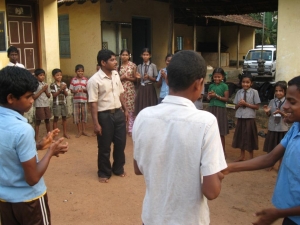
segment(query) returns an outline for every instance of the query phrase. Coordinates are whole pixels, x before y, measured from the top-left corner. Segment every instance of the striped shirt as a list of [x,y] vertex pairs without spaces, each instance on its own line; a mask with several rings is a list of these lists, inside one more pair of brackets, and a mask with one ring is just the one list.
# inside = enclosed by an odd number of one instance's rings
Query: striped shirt
[[[79,79],[76,77],[75,77],[71,80],[69,89],[74,92],[78,90],[86,90],[87,84],[88,79],[85,77],[81,77],[83,78]],[[85,92],[81,92],[77,93],[74,93],[73,98],[73,103],[83,103],[87,102],[87,93]]]

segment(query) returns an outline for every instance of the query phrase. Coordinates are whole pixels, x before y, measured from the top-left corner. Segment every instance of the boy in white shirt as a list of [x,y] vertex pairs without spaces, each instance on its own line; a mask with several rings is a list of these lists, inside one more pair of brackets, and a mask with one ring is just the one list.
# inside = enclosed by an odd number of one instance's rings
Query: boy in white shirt
[[169,95],[165,97],[161,104],[143,109],[138,115],[134,123],[132,137],[134,144],[134,170],[137,175],[144,175],[146,186],[146,192],[143,204],[142,220],[145,225],[175,225],[179,224],[192,225],[206,225],[210,223],[207,199],[211,200],[216,198],[220,192],[223,175],[220,171],[227,167],[219,134],[217,120],[211,113],[201,110],[197,110],[193,103],[198,99],[202,91],[204,79],[206,72],[206,65],[204,59],[197,53],[193,51],[180,51],[174,55],[167,68],[168,72],[167,82],[169,86]]
[[7,51],[7,55],[9,59],[10,62],[9,62],[7,66],[14,66],[22,68],[26,69],[25,68],[24,64],[18,63],[19,55],[19,51],[16,47],[12,46],[10,46]]

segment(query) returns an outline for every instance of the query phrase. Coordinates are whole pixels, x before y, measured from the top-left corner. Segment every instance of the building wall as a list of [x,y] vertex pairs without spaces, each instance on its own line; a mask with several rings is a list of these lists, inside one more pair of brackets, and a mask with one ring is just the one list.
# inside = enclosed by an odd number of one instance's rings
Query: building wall
[[300,20],[299,15],[300,9],[300,5],[298,0],[278,0],[278,20],[277,53],[276,76],[276,81],[281,80],[289,81],[293,77],[300,75],[300,63],[299,65],[300,57],[300,52],[299,37],[300,33],[299,26]]
[[39,13],[40,19],[39,17],[40,43],[40,61],[41,67],[45,70],[47,83],[51,83],[53,79],[51,73],[54,68],[60,68],[59,52],[58,29],[58,22],[57,17],[58,19],[57,8],[57,0],[39,0]]
[[[9,61],[7,57],[7,52],[5,51],[0,51],[0,68],[1,68],[5,67],[8,63]],[[0,3],[0,11],[4,11],[5,12],[6,10],[5,1],[3,1],[1,0]],[[5,23],[6,40],[6,44],[8,39],[7,36],[7,27]],[[5,21],[6,23],[6,19],[5,17]]]
[[[168,35],[168,17],[169,7],[167,3],[159,2],[151,2],[151,6],[147,0],[136,0],[126,1],[126,3],[122,3],[121,1],[113,1],[107,4],[105,0],[100,0],[101,4],[101,11],[100,13],[101,21],[114,21],[131,23],[133,17],[139,17],[150,18],[151,21],[152,43],[151,49],[152,53],[152,62],[156,64],[158,69],[166,66],[165,65],[164,59],[167,53]],[[128,37],[128,39],[131,39],[131,29],[123,29],[122,36]],[[106,37],[103,37],[103,41],[108,41],[109,46],[115,47],[115,39],[109,40],[107,35]],[[131,43],[129,40],[129,49],[132,47]],[[111,36],[113,36],[113,29],[111,32]]]
[[174,51],[178,50],[177,48],[177,44],[176,37],[183,37],[183,50],[192,50],[194,49],[193,42],[193,26],[189,26],[182,24],[174,24]]
[[[75,67],[78,63],[84,65],[85,69],[85,75],[89,77],[95,73],[97,61],[96,58],[98,52],[101,48],[101,34],[100,30],[101,26],[100,17],[100,2],[94,3],[88,1],[83,4],[74,3],[70,6],[66,6],[64,5],[58,8],[58,15],[69,14],[70,44],[71,58],[60,58],[60,67],[64,75],[73,76],[75,75]],[[55,21],[58,21],[57,17]]]

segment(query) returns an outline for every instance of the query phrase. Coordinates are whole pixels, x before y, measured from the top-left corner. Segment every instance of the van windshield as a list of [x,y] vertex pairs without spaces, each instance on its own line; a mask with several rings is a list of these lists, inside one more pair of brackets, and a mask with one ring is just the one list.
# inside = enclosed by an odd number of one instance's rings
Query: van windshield
[[[256,60],[261,58],[261,50],[252,50],[250,51],[249,51],[246,57],[246,60]],[[263,50],[263,54],[262,55],[264,60],[268,61],[272,60],[272,51],[268,50]]]

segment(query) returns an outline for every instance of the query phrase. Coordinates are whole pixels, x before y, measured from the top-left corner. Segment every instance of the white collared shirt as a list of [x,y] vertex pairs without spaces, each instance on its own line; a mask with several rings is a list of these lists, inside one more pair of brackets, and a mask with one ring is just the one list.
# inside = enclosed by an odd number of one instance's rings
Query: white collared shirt
[[99,112],[113,109],[120,108],[121,107],[120,96],[124,91],[123,86],[121,82],[120,77],[117,71],[112,71],[112,74],[110,79],[100,68],[88,81],[87,85],[88,95],[88,102],[98,102],[98,110]]
[[9,62],[7,66],[13,66],[23,68],[25,69],[25,66],[22,64],[17,62],[16,64],[15,64],[11,62]]
[[143,223],[147,225],[161,224],[168,225],[180,224],[203,225],[209,224],[209,212],[207,202],[201,191],[202,177],[212,175],[226,168],[227,167],[220,138],[217,120],[214,115],[206,111],[197,110],[194,104],[188,99],[171,95],[167,95],[164,99],[161,104],[143,109],[138,115],[134,123],[132,137],[134,144],[134,157],[141,172],[143,173],[146,184],[146,192],[143,204],[142,217]]

